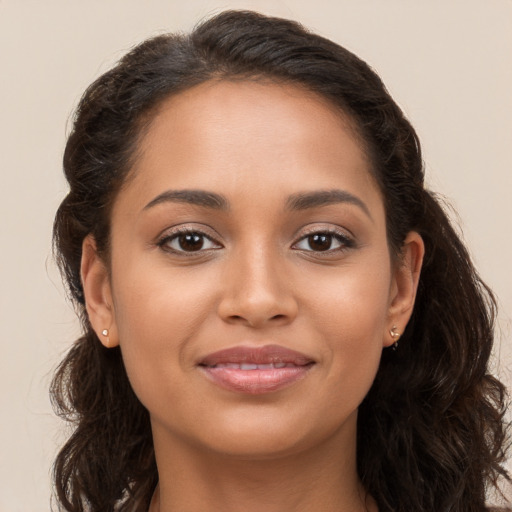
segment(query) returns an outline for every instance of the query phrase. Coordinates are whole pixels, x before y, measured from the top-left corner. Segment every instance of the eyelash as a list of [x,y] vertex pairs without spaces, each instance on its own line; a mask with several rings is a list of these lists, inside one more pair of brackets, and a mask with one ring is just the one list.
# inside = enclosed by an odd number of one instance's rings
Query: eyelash
[[[167,234],[158,241],[156,245],[163,250],[186,257],[195,256],[201,253],[222,248],[222,245],[199,229],[187,228],[178,228],[172,234]],[[338,252],[342,252],[355,246],[355,241],[344,233],[334,229],[313,229],[305,234],[292,245],[292,249],[309,253],[331,255]],[[324,249],[326,250],[318,250],[298,248],[297,245],[313,236],[320,236],[322,235],[330,237],[340,243],[339,247]],[[199,249],[190,251],[171,247],[170,243],[177,241],[179,242],[179,238],[186,235],[200,237],[203,243]],[[203,249],[203,245],[205,240],[216,246]]]
[[[187,228],[178,228],[172,234],[167,234],[158,241],[157,244],[162,250],[187,257],[195,256],[206,251],[215,250],[223,247],[211,237],[206,234],[199,229]],[[200,247],[199,250],[189,251],[177,249],[170,246],[169,244],[175,241],[179,241],[179,237],[196,235],[204,241],[205,239],[218,247],[210,247],[206,249]]]
[[292,248],[295,248],[300,242],[304,241],[313,236],[323,235],[330,237],[339,242],[340,246],[335,248],[331,248],[324,250],[314,251],[316,250],[296,248],[295,250],[299,250],[310,253],[319,254],[331,255],[335,253],[347,251],[345,250],[355,247],[355,241],[345,233],[335,229],[313,229],[304,235],[296,242],[293,244]]

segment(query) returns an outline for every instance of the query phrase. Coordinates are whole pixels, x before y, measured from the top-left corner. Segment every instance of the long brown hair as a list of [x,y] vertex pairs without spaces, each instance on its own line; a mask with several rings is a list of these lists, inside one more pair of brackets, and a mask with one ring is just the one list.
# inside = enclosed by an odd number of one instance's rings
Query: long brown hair
[[84,335],[76,341],[55,375],[51,391],[57,411],[74,425],[76,429],[59,454],[54,467],[56,498],[64,511],[146,511],[158,478],[148,414],[130,388],[119,348],[105,350],[88,323],[80,277],[81,248],[84,237],[91,233],[108,264],[111,206],[131,167],[139,138],[155,107],[165,98],[211,79],[268,79],[300,85],[324,97],[354,121],[385,201],[389,249],[397,256],[407,233],[415,229],[423,238],[427,249],[414,311],[396,352],[385,349],[375,382],[359,409],[357,462],[360,478],[383,512],[480,512],[485,510],[486,491],[497,484],[498,477],[507,475],[502,466],[505,454],[506,430],[503,421],[505,398],[504,386],[488,372],[496,310],[493,295],[477,274],[466,250],[435,195],[424,188],[424,173],[418,136],[373,70],[345,48],[309,32],[295,22],[242,11],[227,11],[197,26],[190,35],[163,35],[142,42],[88,88],[79,104],[64,155],[64,170],[71,189],[57,211],[53,233],[56,256],[83,325]]

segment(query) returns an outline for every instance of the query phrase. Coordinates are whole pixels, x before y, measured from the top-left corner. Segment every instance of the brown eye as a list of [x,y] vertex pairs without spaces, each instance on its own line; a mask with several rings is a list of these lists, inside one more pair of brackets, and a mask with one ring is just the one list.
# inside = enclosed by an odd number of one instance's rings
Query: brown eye
[[318,231],[305,236],[296,243],[292,248],[310,252],[324,252],[340,250],[341,251],[347,248],[353,247],[354,243],[350,238],[339,233],[335,232]]
[[186,233],[188,234],[183,234],[178,237],[177,242],[181,250],[189,252],[197,251],[203,248],[204,242],[204,237],[197,233]]
[[187,231],[173,234],[162,239],[158,244],[162,249],[174,252],[175,253],[190,253],[203,251],[211,249],[217,249],[221,248],[221,245],[215,242],[203,233],[194,231]]
[[314,251],[325,251],[331,248],[333,236],[329,234],[325,234],[314,234],[307,237],[307,240],[310,248]]

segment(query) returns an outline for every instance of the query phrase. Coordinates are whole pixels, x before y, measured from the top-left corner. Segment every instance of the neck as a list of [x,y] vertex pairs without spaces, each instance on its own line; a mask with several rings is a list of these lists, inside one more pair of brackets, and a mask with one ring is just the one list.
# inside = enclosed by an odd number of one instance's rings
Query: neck
[[159,484],[149,512],[190,512],[194,511],[211,512],[222,510],[226,512],[261,512],[309,512],[319,510],[323,512],[376,512],[377,508],[372,500],[365,492],[357,476],[355,450],[355,427],[335,434],[321,445],[276,457],[259,458],[234,456],[201,450],[181,439],[175,439],[157,426],[153,425],[155,447],[159,476]]

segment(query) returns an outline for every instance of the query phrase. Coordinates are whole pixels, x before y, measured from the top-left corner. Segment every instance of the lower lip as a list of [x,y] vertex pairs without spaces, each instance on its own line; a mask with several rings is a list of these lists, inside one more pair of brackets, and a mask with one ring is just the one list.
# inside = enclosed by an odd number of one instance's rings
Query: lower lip
[[307,366],[287,367],[278,369],[258,370],[242,370],[234,368],[226,368],[200,367],[209,379],[221,387],[230,391],[255,395],[273,392],[283,389],[304,378],[310,370],[312,365],[305,365]]

